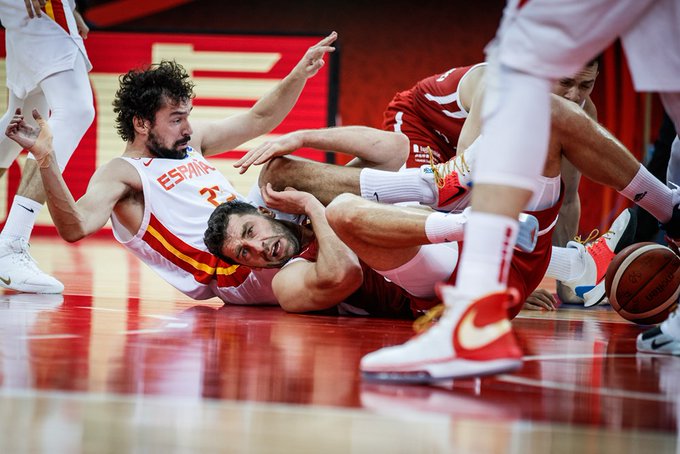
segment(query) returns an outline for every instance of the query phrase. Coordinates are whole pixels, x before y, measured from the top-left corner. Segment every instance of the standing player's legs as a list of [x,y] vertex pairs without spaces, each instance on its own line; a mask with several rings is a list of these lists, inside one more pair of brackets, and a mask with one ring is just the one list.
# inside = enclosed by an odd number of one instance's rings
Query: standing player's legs
[[[668,318],[658,326],[650,329],[638,336],[637,341],[637,349],[642,352],[662,354],[680,355],[680,316],[677,309],[670,314]],[[677,135],[671,147],[671,156],[667,171],[668,183],[680,184],[680,140]],[[668,114],[673,121],[677,131],[680,124],[680,93],[662,93],[661,98]],[[676,205],[672,220],[664,226],[668,237],[676,246],[680,237],[680,207]]]
[[[648,8],[652,1],[633,1],[595,0],[588,2],[557,2],[534,0],[527,2],[515,0],[506,7],[496,43],[490,54],[483,111],[483,138],[475,174],[471,216],[466,227],[466,243],[460,261],[456,287],[443,287],[442,294],[447,310],[437,327],[399,347],[384,349],[370,355],[370,363],[390,372],[388,379],[414,374],[414,369],[405,366],[405,357],[425,371],[424,381],[493,374],[516,369],[521,363],[521,354],[510,347],[511,327],[504,308],[512,298],[506,289],[509,269],[517,230],[517,215],[531,197],[536,179],[542,172],[548,143],[550,120],[550,80],[574,73],[625,30]],[[437,349],[448,354],[432,355],[433,346],[441,343],[448,347]]]
[[[0,234],[0,286],[18,291],[42,293],[60,293],[63,289],[63,284],[40,270],[30,255],[28,249],[28,242],[38,214],[45,201],[45,195],[36,161],[29,155],[23,170],[21,182],[11,207],[5,226]],[[31,106],[26,102],[23,107],[26,118],[31,118],[30,110],[36,107],[45,118],[50,113],[49,123],[54,133],[53,143],[57,161],[62,171],[94,118],[94,111],[92,94],[83,57],[79,54],[76,60],[74,69],[53,74],[42,80],[39,87],[42,92],[40,105]]]
[[[680,106],[680,93],[672,92],[659,93],[665,109],[675,126],[676,132],[680,134]],[[671,147],[671,155],[668,166],[667,173],[667,181],[680,186],[680,138],[676,135]]]

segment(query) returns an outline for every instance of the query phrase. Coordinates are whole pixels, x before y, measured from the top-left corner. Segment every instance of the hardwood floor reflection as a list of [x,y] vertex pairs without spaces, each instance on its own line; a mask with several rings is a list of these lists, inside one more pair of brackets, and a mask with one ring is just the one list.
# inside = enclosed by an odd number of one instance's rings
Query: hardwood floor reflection
[[633,341],[642,328],[620,319],[608,306],[587,309],[563,306],[556,312],[522,312],[513,325],[526,355],[524,367],[517,373],[479,380],[462,380],[433,387],[386,385],[362,382],[357,367],[362,355],[383,346],[403,342],[412,335],[410,321],[286,314],[277,307],[223,306],[218,300],[196,303],[177,292],[109,240],[92,240],[73,247],[55,239],[34,241],[33,252],[43,268],[65,281],[65,295],[32,295],[7,292],[0,296],[0,452],[215,452],[552,452],[675,452],[677,437],[680,358],[636,355]]

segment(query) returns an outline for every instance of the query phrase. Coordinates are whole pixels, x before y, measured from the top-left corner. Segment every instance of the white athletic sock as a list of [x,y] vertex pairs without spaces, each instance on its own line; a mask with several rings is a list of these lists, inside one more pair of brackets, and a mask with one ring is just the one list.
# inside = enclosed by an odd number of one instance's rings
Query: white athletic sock
[[17,195],[15,195],[5,226],[0,234],[0,238],[7,239],[24,238],[27,242],[30,237],[33,228],[38,215],[43,205],[31,199]]
[[671,219],[673,211],[673,192],[649,172],[644,166],[640,166],[638,172],[626,187],[620,191],[620,194],[631,200],[654,216],[662,223],[666,223]]
[[465,239],[456,282],[456,287],[464,294],[474,298],[487,293],[505,289],[507,285],[510,264],[518,230],[518,220],[495,214],[471,211],[468,218],[465,233]]
[[428,239],[432,244],[447,242],[453,242],[462,241],[464,237],[464,230],[467,217],[466,213],[450,213],[434,212],[427,217],[425,227],[425,232]]
[[387,203],[410,202],[419,202],[425,204],[432,204],[436,199],[436,195],[430,186],[421,176],[421,170],[417,168],[406,169],[398,172],[393,172],[364,168],[360,174],[360,189],[362,198],[369,200]]
[[548,268],[546,272],[546,277],[553,278],[562,281],[570,281],[582,275],[585,271],[585,264],[578,249],[574,248],[552,247],[552,253]]

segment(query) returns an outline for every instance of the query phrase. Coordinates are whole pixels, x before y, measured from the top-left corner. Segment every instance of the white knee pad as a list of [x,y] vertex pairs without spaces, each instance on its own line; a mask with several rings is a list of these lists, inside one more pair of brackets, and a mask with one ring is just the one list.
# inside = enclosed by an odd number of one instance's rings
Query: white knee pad
[[537,178],[542,174],[547,154],[551,115],[550,94],[551,81],[532,75],[520,72],[496,62],[486,72],[486,90],[482,112],[483,118],[482,136],[476,167],[473,171],[473,182],[509,186],[535,191]]
[[87,73],[87,69],[83,56],[79,55],[74,64],[74,69],[53,74],[41,81],[40,86],[45,96],[51,112],[48,122],[53,132],[53,144],[57,162],[62,172],[80,141],[92,122],[95,116],[92,92]]

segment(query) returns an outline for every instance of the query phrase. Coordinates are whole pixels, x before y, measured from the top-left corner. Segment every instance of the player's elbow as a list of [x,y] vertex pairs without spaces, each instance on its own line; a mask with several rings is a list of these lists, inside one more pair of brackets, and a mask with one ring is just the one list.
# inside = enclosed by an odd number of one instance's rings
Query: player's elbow
[[342,265],[334,268],[333,272],[320,277],[318,284],[319,288],[326,293],[335,293],[344,297],[353,292],[360,287],[363,281],[363,272],[358,258],[354,257],[347,257]]
[[57,225],[57,230],[59,234],[62,239],[69,243],[74,243],[81,240],[87,236],[83,230],[79,228],[59,228]]

